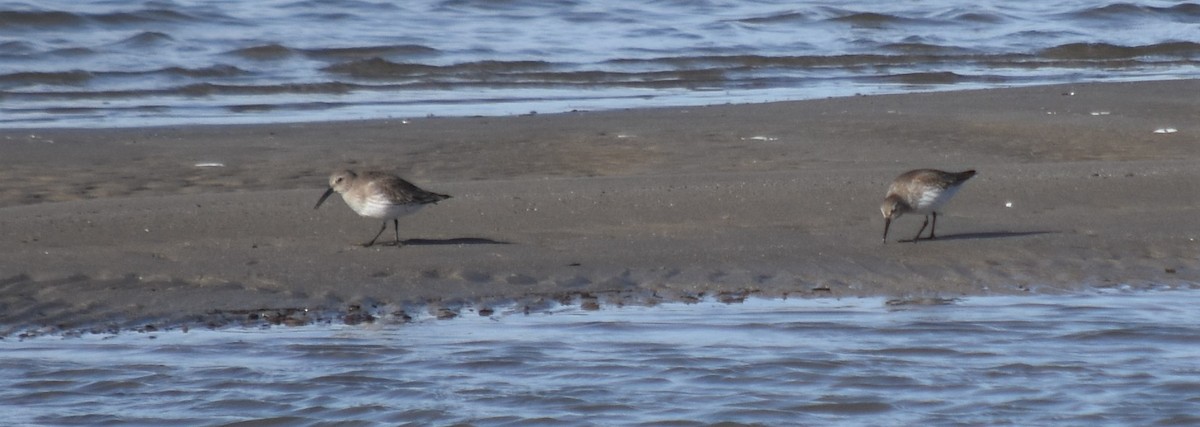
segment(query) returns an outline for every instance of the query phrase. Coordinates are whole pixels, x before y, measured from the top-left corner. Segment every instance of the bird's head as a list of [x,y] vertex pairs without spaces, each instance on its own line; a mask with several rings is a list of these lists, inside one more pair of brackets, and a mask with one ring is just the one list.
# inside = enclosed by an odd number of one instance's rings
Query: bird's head
[[340,193],[344,193],[349,190],[352,181],[357,176],[353,171],[347,170],[342,170],[332,174],[329,179],[329,187],[320,198],[314,207],[315,210],[320,207],[327,198],[335,192]]
[[355,172],[348,170],[342,170],[332,174],[329,179],[329,187],[339,193],[343,193],[347,191],[351,182],[358,176]]
[[896,219],[909,210],[908,204],[903,201],[899,196],[893,194],[885,198],[880,207],[882,215],[886,220]]

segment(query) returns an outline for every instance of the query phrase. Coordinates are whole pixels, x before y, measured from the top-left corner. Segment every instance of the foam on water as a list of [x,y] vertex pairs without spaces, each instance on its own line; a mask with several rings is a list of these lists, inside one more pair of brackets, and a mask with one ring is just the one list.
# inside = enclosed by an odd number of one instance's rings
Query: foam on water
[[1200,294],[1196,290],[1112,292],[1073,296],[979,297],[956,300],[931,299],[891,302],[880,299],[747,300],[739,305],[710,302],[582,311],[566,307],[531,315],[512,313],[441,320],[421,319],[408,325],[336,326],[109,335],[0,341],[5,356],[0,363],[0,408],[11,423],[51,425],[87,423],[198,425],[227,422],[310,425],[330,422],[501,425],[555,424],[600,425],[655,423],[686,425],[714,423],[924,425],[936,424],[1017,425],[1102,423],[1118,425],[1195,424],[1200,403],[1200,369],[1196,369],[1200,321],[1194,314]]

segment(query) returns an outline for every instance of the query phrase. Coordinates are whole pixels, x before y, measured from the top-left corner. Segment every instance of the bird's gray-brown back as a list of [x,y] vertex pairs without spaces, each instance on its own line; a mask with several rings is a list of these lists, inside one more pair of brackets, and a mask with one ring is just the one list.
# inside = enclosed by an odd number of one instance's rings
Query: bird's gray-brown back
[[359,174],[358,179],[368,181],[373,188],[368,191],[376,191],[387,196],[389,200],[396,204],[426,204],[435,203],[450,198],[450,196],[432,192],[422,189],[411,183],[397,176],[377,171],[369,171]]
[[895,179],[895,183],[900,183],[902,182],[925,186],[934,186],[944,188],[960,184],[976,174],[976,170],[969,170],[962,172],[948,172],[932,169],[917,169],[906,172]]

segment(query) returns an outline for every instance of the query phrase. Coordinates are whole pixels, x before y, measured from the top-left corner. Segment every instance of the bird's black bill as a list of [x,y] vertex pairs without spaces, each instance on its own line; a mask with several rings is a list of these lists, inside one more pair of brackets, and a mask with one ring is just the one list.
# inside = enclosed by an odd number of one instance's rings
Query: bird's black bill
[[321,197],[314,207],[314,209],[317,209],[328,197],[334,193],[334,189],[333,188],[329,188]]
[[883,243],[886,244],[886,239],[890,226],[891,218],[885,218],[885,227],[883,235]]

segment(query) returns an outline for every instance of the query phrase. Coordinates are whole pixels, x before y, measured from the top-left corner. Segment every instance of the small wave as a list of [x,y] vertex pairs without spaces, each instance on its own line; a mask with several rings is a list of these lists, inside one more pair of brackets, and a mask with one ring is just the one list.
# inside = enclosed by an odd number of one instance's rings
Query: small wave
[[827,19],[831,22],[850,24],[858,27],[877,28],[887,26],[912,25],[924,23],[924,20],[908,18],[894,15],[871,12],[855,12]]
[[1080,10],[1076,15],[1084,17],[1114,17],[1127,16],[1131,14],[1135,14],[1148,12],[1152,9],[1146,6],[1127,3],[1116,3],[1107,5]]
[[446,66],[393,62],[379,58],[366,59],[331,65],[321,69],[328,72],[347,75],[358,78],[380,79],[385,78],[398,78],[432,74],[450,75],[465,74],[529,72],[548,69],[551,64],[543,61],[482,61],[470,62]]
[[574,11],[564,15],[562,19],[566,22],[577,24],[597,24],[602,25],[613,22],[632,22],[630,18],[613,14],[606,11]]
[[368,59],[335,64],[322,68],[323,71],[361,78],[393,78],[428,73],[436,70],[440,67],[430,65],[392,62],[377,57]]
[[1086,35],[1077,31],[1065,30],[1052,31],[1050,30],[1023,30],[1005,34],[1001,37],[1012,39],[1022,39],[1031,40],[1046,39],[1050,40],[1057,39],[1077,39]]
[[29,43],[22,41],[8,41],[0,43],[0,55],[28,55],[36,52],[36,49]]
[[279,44],[268,44],[257,46],[238,49],[228,52],[230,54],[253,60],[273,60],[285,58],[293,55],[297,52],[295,50]]
[[354,85],[336,82],[326,83],[294,84],[270,85],[230,85],[207,83],[203,83],[188,85],[167,91],[168,94],[175,93],[191,96],[226,95],[261,95],[284,94],[341,94],[346,93],[354,89]]
[[0,11],[0,28],[15,27],[26,27],[35,28],[59,26],[70,26],[81,25],[85,22],[84,18],[77,14],[73,13],[58,11]]
[[[356,0],[339,0],[334,3],[339,9],[348,10],[360,10],[374,12],[398,10],[401,8],[391,2],[362,1]],[[331,4],[328,0],[303,0],[285,3],[277,7],[285,9],[308,10],[325,10],[330,8]]]
[[770,67],[791,68],[832,68],[895,65],[904,65],[918,63],[963,61],[973,61],[985,58],[1003,59],[1009,57],[1005,55],[998,56],[968,55],[951,54],[945,55],[923,52],[899,55],[869,54],[834,55],[829,56],[815,55],[781,56],[746,55],[669,57],[660,58],[610,61],[612,63],[635,67],[669,66],[680,69],[704,69],[714,67],[733,69],[758,69]]
[[571,84],[600,84],[645,87],[689,87],[721,84],[727,81],[725,70],[713,69],[701,69],[697,70],[678,70],[630,73],[603,71],[583,71],[561,72],[529,73],[514,76],[519,81],[531,78],[536,81],[553,82]]
[[247,104],[245,105],[238,105],[228,106],[227,110],[234,113],[248,113],[265,112],[274,111],[278,106],[267,104]]
[[66,26],[75,27],[91,23],[97,23],[105,25],[122,25],[141,24],[157,22],[189,22],[199,20],[183,13],[164,9],[148,9],[129,12],[120,12],[97,14],[84,14],[53,10],[31,11],[0,11],[0,28],[13,27],[22,27],[43,29],[47,27],[62,27]]
[[1053,59],[1124,59],[1148,56],[1162,56],[1193,57],[1200,56],[1200,43],[1188,42],[1171,42],[1150,45],[1136,46],[1126,46],[1103,43],[1073,43],[1061,45],[1042,50],[1040,56]]
[[228,77],[234,77],[249,74],[246,71],[234,66],[225,64],[219,64],[202,68],[169,67],[158,71],[167,74],[197,78]]
[[736,22],[751,24],[776,24],[799,23],[805,23],[810,22],[814,19],[811,15],[800,12],[790,11],[766,16],[746,18],[736,20]]
[[184,22],[197,21],[197,19],[187,14],[176,11],[164,9],[146,9],[129,12],[119,12],[91,15],[87,15],[87,18],[103,24],[116,25],[141,24],[157,22]]
[[[109,77],[150,77],[158,75],[193,78],[226,78],[247,75],[251,73],[231,65],[217,64],[212,66],[200,68],[171,67],[146,71],[91,71],[77,70],[58,72],[29,72],[5,74],[0,75],[0,84],[8,87],[9,91],[0,91],[0,96],[15,96],[24,99],[91,99],[148,96],[167,95],[189,92],[207,92],[203,90],[183,90],[168,88],[155,88],[112,91],[108,90],[82,91],[60,91],[16,92],[12,88],[39,84],[48,85],[80,87],[84,86],[94,79]],[[309,85],[284,84],[280,87],[302,87],[296,93],[312,93],[308,89]],[[327,90],[323,93],[344,93],[344,90]]]
[[52,72],[20,72],[0,75],[0,84],[12,86],[21,86],[42,84],[49,85],[80,86],[85,84],[93,78],[93,74],[82,70],[72,70],[74,71]]
[[1184,3],[1163,7],[1125,3],[1116,3],[1103,6],[1084,9],[1067,14],[1073,17],[1091,19],[1103,19],[1128,20],[1131,16],[1148,15],[1165,16],[1183,22],[1191,22],[1200,16],[1200,4],[1192,3]]
[[997,24],[1005,22],[1010,19],[1006,16],[994,13],[978,12],[965,12],[952,17],[951,20],[959,22],[992,24]]
[[859,12],[843,16],[836,17],[829,20],[836,22],[844,22],[859,25],[876,26],[891,23],[900,22],[904,20],[892,15],[869,12]]
[[[88,91],[84,90],[35,91],[25,92],[9,90],[0,90],[0,99],[14,99],[26,101],[71,101],[94,100],[129,99],[178,96],[187,97],[201,97],[219,95],[269,95],[322,94],[339,95],[360,89],[368,89],[373,87],[337,82],[322,82],[320,83],[265,85],[235,85],[208,83],[197,83],[174,87],[157,89],[107,90]],[[66,111],[61,108],[68,108],[76,111],[88,108],[102,108],[100,107],[73,107],[54,107],[55,111]],[[103,110],[120,110],[122,107],[104,105]],[[7,76],[0,75],[0,84],[4,84]],[[51,111],[47,108],[39,108],[30,111]],[[28,81],[18,76],[17,81]],[[379,89],[387,89],[391,87],[380,87]]]
[[118,43],[119,44],[134,47],[145,47],[154,46],[174,41],[172,37],[162,32],[146,31],[130,37]]
[[895,409],[890,405],[884,402],[878,402],[863,401],[859,402],[820,402],[803,404],[792,408],[787,409],[804,413],[856,414],[869,414],[884,413]]
[[579,85],[613,87],[643,87],[664,88],[683,87],[690,88],[715,86],[727,83],[726,70],[713,68],[631,72],[604,70],[580,70],[558,71],[543,63],[523,64],[472,63],[443,67],[414,64],[397,64],[375,59],[364,63],[344,64],[327,67],[326,71],[348,75],[354,78],[387,81],[396,81],[398,85],[360,87],[364,89],[439,89],[476,87],[499,88],[542,87],[564,85]]
[[313,58],[330,60],[335,59],[364,59],[381,57],[425,55],[440,53],[437,49],[421,45],[393,45],[338,48],[309,49],[303,51],[305,55]]
[[944,85],[959,84],[969,82],[978,82],[999,83],[1012,81],[1012,77],[1000,75],[965,75],[946,71],[948,72],[920,72],[892,74],[863,79],[865,81],[877,81],[891,83],[898,83],[910,85]]
[[958,54],[967,53],[966,49],[955,47],[951,47],[925,43],[915,42],[902,42],[898,43],[885,44],[880,47],[885,50],[897,52],[905,54],[921,54],[925,55],[934,54]]
[[78,57],[82,56],[93,55],[97,53],[96,51],[88,48],[78,47],[67,48],[57,49],[47,52],[47,55],[51,56],[68,57]]

